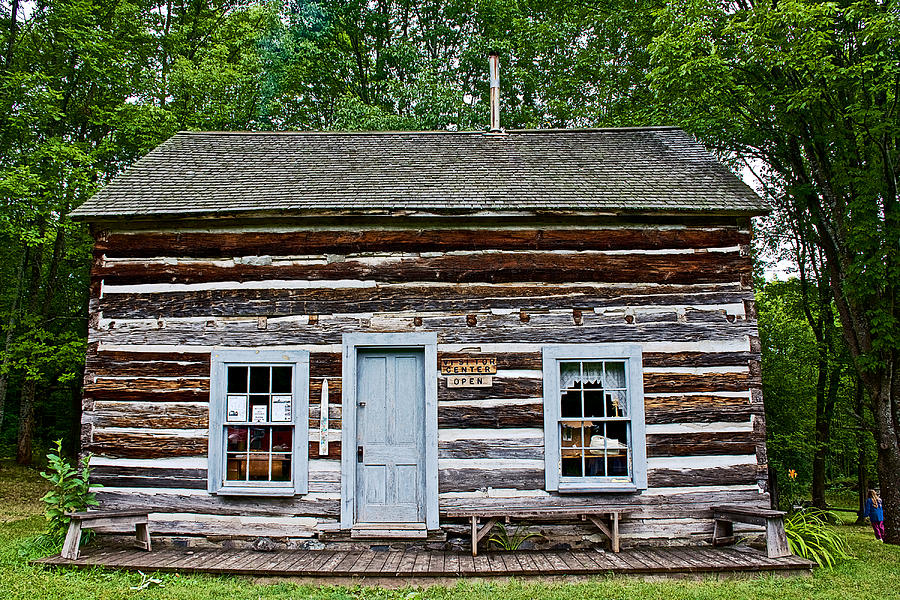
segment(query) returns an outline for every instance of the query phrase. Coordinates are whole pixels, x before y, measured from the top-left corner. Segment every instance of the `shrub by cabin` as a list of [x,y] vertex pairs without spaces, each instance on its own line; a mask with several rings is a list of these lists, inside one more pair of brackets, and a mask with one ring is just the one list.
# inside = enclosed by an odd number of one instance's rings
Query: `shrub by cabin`
[[[623,544],[709,542],[712,505],[767,507],[765,432],[751,275],[750,218],[767,210],[753,192],[679,128],[658,128],[452,133],[179,133],[143,158],[74,213],[90,223],[95,243],[81,434],[103,509],[150,509],[154,535],[304,539],[462,536],[468,523],[447,513],[464,508],[606,505],[632,510],[621,524]],[[593,533],[578,524],[542,524],[547,543],[588,544]]]

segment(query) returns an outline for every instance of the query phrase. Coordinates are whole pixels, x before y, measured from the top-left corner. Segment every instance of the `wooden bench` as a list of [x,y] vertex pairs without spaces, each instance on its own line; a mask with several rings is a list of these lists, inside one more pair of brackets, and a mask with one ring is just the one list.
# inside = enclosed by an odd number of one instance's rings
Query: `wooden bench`
[[775,510],[740,506],[713,506],[712,511],[714,526],[712,544],[716,546],[734,543],[735,539],[733,525],[735,521],[765,527],[767,554],[769,558],[791,556],[784,527],[784,512]]
[[61,553],[62,558],[74,560],[78,558],[81,538],[81,529],[117,525],[133,525],[135,529],[136,544],[147,551],[151,551],[151,542],[148,524],[150,514],[146,511],[90,511],[86,512],[69,513],[71,519]]
[[[476,557],[478,544],[502,518],[507,524],[512,519],[526,519],[548,521],[572,519],[589,520],[610,540],[612,551],[619,552],[619,521],[638,509],[603,506],[585,506],[567,507],[518,507],[510,506],[461,508],[448,510],[445,515],[450,518],[466,518],[471,520],[472,554]],[[479,526],[480,519],[488,519],[483,525]]]

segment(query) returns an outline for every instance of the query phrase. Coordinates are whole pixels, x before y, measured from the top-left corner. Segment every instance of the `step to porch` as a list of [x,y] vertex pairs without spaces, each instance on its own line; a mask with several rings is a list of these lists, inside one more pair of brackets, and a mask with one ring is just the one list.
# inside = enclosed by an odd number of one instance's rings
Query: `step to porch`
[[368,540],[375,539],[425,539],[429,536],[425,523],[360,523],[355,525],[351,529],[351,539],[364,539]]

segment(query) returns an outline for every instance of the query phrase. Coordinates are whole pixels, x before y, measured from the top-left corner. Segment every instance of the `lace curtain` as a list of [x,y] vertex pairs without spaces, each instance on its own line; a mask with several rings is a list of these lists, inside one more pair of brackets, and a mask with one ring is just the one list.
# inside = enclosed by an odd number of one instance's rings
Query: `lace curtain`
[[561,389],[580,388],[587,384],[601,384],[604,389],[625,389],[625,372],[624,363],[618,362],[565,362],[560,364],[560,383]]

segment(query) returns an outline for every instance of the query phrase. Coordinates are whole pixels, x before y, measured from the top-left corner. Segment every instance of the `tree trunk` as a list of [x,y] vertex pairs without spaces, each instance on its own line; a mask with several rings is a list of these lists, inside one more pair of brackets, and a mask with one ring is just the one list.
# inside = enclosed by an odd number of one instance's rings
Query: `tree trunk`
[[770,497],[770,505],[772,509],[779,510],[780,498],[780,489],[778,485],[777,474],[776,474],[771,462],[769,462],[767,467],[768,473],[768,485]]
[[886,370],[879,379],[882,386],[874,392],[870,391],[874,405],[877,451],[878,451],[877,466],[881,495],[884,504],[885,526],[884,542],[900,545],[900,444],[898,444],[898,431],[895,425],[891,393],[892,389],[890,371]]
[[869,486],[868,471],[868,455],[866,451],[866,439],[867,431],[863,417],[864,411],[864,392],[862,383],[857,376],[856,380],[855,401],[855,409],[859,422],[859,426],[857,430],[858,462],[857,478],[858,494],[858,515],[855,524],[860,525],[865,524],[865,503],[868,493]]
[[17,271],[16,290],[13,297],[6,329],[2,358],[2,364],[0,364],[0,430],[2,430],[2,426],[5,414],[5,404],[7,393],[9,375],[7,371],[9,363],[9,353],[13,341],[17,322],[19,297],[21,293],[25,269],[28,258],[28,248],[26,245],[22,250],[19,266]]
[[31,465],[33,456],[34,405],[34,401],[36,389],[36,381],[32,379],[27,378],[23,381],[20,408],[20,415],[17,450],[16,462],[21,465]]

